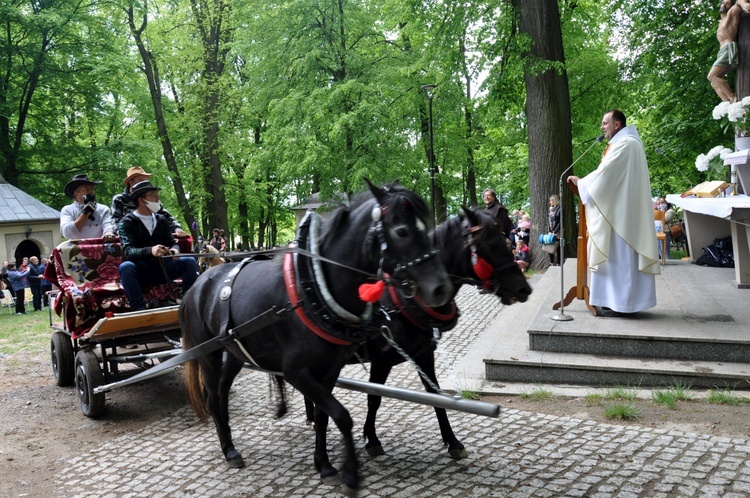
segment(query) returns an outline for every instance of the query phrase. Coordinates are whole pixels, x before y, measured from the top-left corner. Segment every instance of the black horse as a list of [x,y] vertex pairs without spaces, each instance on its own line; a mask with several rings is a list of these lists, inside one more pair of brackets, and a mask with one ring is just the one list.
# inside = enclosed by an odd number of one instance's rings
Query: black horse
[[[455,327],[459,314],[453,299],[463,283],[472,283],[492,291],[507,305],[516,301],[525,302],[532,291],[514,260],[498,222],[480,208],[472,210],[464,209],[460,216],[448,220],[438,226],[431,235],[434,246],[439,250],[440,258],[454,281],[454,291],[448,304],[433,308],[428,306],[417,297],[409,298],[401,291],[391,288],[381,301],[384,307],[395,311],[390,327],[393,339],[414,361],[431,382],[421,379],[427,392],[436,392],[435,387],[440,388],[435,374],[434,353],[436,345],[434,329],[442,333]],[[358,355],[371,361],[369,382],[384,384],[392,368],[406,360],[381,334],[369,340]],[[377,412],[381,403],[381,396],[368,395],[368,411],[364,427],[367,451],[372,456],[385,454],[382,445],[376,434],[375,423]],[[445,409],[436,407],[435,410],[443,440],[452,458],[461,459],[468,456],[464,446],[456,437],[450,425]],[[307,421],[311,421],[312,405],[306,398]]]
[[[183,346],[186,350],[217,337],[226,338],[223,348],[204,355],[186,365],[185,375],[188,398],[202,421],[210,414],[215,422],[223,453],[231,467],[244,467],[244,461],[232,442],[228,418],[228,394],[233,381],[246,361],[266,371],[283,374],[286,381],[315,403],[316,428],[325,426],[317,421],[332,418],[342,434],[345,445],[345,460],[341,468],[341,480],[354,489],[359,484],[358,465],[351,432],[353,423],[348,411],[334,398],[332,392],[340,371],[356,350],[357,344],[377,333],[386,318],[358,297],[358,288],[381,270],[391,275],[390,282],[405,284],[430,306],[439,306],[447,302],[454,291],[443,265],[435,255],[427,229],[427,206],[421,198],[396,184],[380,189],[367,182],[371,191],[353,200],[350,208],[341,207],[324,219],[309,214],[298,233],[299,251],[292,250],[281,258],[221,265],[208,270],[187,293],[180,308]],[[314,462],[323,479],[338,474],[328,460],[324,436],[317,435]],[[261,317],[274,316],[274,321],[259,328],[251,325]],[[250,331],[244,338],[233,340],[233,333],[250,324]]]

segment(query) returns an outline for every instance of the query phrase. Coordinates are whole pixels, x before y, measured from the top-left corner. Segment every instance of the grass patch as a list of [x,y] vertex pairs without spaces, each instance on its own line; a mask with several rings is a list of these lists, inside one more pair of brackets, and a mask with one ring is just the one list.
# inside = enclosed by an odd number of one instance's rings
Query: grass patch
[[677,401],[689,401],[694,398],[689,385],[685,385],[678,381],[676,381],[673,385],[664,390],[657,390],[652,393],[652,401],[658,404],[662,404],[673,410],[677,408]]
[[677,398],[673,392],[668,390],[665,391],[659,390],[652,392],[652,401],[655,403],[664,405],[671,410],[676,410]]
[[593,393],[595,394],[587,394],[584,398],[586,402],[589,406],[600,406],[605,402],[603,394]]
[[618,403],[610,406],[605,410],[604,415],[607,419],[625,420],[629,421],[636,420],[641,417],[638,410],[635,406],[626,403],[622,404]]
[[49,316],[46,309],[42,312],[30,312],[26,315],[0,314],[0,355],[9,356],[19,352],[32,352],[43,351],[48,348],[51,335],[51,330],[49,326]]
[[519,396],[522,398],[538,402],[546,402],[551,400],[555,396],[551,391],[543,389],[536,389],[529,393],[521,393]]
[[670,254],[669,259],[680,259],[686,256],[686,251],[681,250],[678,250],[674,251],[670,251]]
[[614,400],[631,401],[635,401],[637,398],[637,392],[633,389],[618,386],[614,387],[606,390],[603,396],[604,399],[610,401]]
[[478,392],[470,390],[462,390],[461,393],[462,398],[465,399],[476,401],[481,399],[481,396]]
[[729,389],[712,389],[709,393],[707,400],[708,404],[719,404],[735,406],[750,404],[750,399],[745,397],[736,395],[734,391]]

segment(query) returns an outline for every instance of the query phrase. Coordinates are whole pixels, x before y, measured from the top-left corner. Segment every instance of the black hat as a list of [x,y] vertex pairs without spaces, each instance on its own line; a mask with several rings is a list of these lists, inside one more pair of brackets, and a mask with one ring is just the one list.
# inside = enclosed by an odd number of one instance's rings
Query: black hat
[[158,191],[162,188],[155,187],[150,181],[146,180],[135,184],[131,189],[130,197],[134,201],[146,193],[150,191]]
[[77,188],[81,185],[98,185],[102,183],[102,181],[91,181],[85,173],[80,175],[75,175],[72,180],[67,183],[64,188],[64,194],[70,198],[74,198],[74,193]]

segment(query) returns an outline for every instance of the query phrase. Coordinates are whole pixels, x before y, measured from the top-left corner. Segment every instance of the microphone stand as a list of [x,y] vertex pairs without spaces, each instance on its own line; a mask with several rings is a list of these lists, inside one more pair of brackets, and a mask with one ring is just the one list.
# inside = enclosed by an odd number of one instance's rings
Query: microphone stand
[[586,155],[594,146],[603,141],[604,135],[595,138],[596,141],[582,154],[560,175],[559,182],[560,214],[560,267],[560,283],[561,301],[560,314],[550,317],[554,321],[570,321],[574,319],[571,315],[565,315],[564,310],[564,301],[565,297],[564,288],[564,274],[565,248],[563,194],[563,179],[566,173],[568,173],[578,161]]

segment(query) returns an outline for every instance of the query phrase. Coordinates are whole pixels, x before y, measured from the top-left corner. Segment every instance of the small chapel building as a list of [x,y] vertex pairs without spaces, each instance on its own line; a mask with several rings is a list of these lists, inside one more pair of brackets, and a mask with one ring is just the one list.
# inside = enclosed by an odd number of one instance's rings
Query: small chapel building
[[0,174],[0,255],[2,261],[15,262],[20,265],[24,257],[36,256],[40,258],[49,256],[52,251],[62,240],[59,227],[61,212],[50,207],[14,186],[6,182]]

